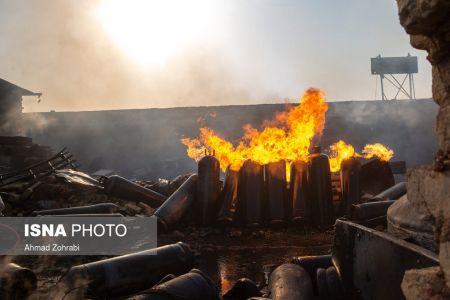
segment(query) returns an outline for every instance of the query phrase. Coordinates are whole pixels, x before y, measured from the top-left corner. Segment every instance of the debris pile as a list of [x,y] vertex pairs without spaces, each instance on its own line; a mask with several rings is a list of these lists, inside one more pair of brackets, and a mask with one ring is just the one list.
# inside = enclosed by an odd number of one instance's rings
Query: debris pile
[[[395,183],[390,163],[373,158],[369,160],[354,158],[342,161],[341,174],[331,174],[327,156],[316,147],[309,162],[290,164],[290,182],[286,176],[286,165],[284,161],[262,165],[247,160],[240,171],[227,170],[224,180],[220,181],[220,169],[216,158],[210,154],[199,161],[198,173],[179,176],[172,180],[146,181],[131,181],[117,175],[96,178],[67,166],[75,166],[75,159],[64,150],[58,154],[61,163],[45,163],[36,163],[30,172],[18,171],[3,175],[4,182],[0,186],[0,194],[4,202],[3,213],[7,216],[86,215],[153,216],[157,217],[160,241],[172,241],[164,246],[118,257],[78,258],[70,261],[66,272],[56,267],[58,283],[37,292],[51,298],[78,299],[101,299],[117,297],[132,299],[247,299],[254,297],[273,299],[331,299],[344,299],[354,286],[345,280],[350,268],[360,268],[360,264],[345,260],[342,255],[355,251],[347,247],[363,247],[364,243],[347,244],[348,236],[357,233],[371,235],[373,231],[366,232],[355,223],[338,220],[333,255],[314,257],[296,257],[289,263],[272,267],[265,281],[257,284],[247,278],[240,279],[229,289],[221,291],[205,271],[195,265],[196,259],[217,252],[221,246],[209,241],[214,234],[241,239],[267,239],[268,228],[297,228],[310,232],[322,227],[327,228],[340,216],[345,216],[361,224],[386,228],[388,208],[406,193],[405,182]],[[8,279],[0,285],[4,300],[14,296],[12,285],[27,294],[36,293],[32,278],[12,284],[14,278],[3,272]],[[411,253],[412,258],[433,267],[436,261],[416,249],[398,250],[393,251]],[[410,225],[395,214],[389,219],[391,231],[404,231]],[[173,243],[174,238],[188,243]],[[34,275],[31,269],[18,268]],[[1,264],[7,269],[11,262]]]
[[52,154],[50,147],[33,143],[32,138],[21,136],[0,136],[0,173],[4,173],[13,170],[19,169],[29,165],[49,158]]

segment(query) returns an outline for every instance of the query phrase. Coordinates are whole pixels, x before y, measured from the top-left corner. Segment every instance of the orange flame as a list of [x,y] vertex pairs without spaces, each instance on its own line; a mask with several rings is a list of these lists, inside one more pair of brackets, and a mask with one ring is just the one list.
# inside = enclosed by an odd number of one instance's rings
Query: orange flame
[[353,146],[341,140],[334,144],[329,147],[330,157],[330,168],[331,172],[339,172],[342,161],[343,161],[352,157],[362,157],[368,159],[373,157],[377,157],[381,160],[385,161],[389,161],[394,155],[394,151],[379,143],[371,144],[367,144],[362,151],[362,155],[356,152]]
[[330,151],[329,159],[331,172],[338,172],[340,169],[341,164],[344,160],[348,159],[357,155],[353,146],[349,144],[346,144],[344,141],[340,140],[339,141],[329,147]]
[[245,160],[249,159],[262,164],[279,161],[283,159],[290,161],[297,161],[295,160],[307,161],[309,153],[309,148],[313,137],[322,133],[325,121],[325,114],[328,108],[323,92],[317,89],[310,89],[307,90],[301,100],[299,105],[291,108],[284,112],[278,113],[270,123],[273,126],[267,126],[261,132],[250,125],[244,125],[244,134],[237,146],[220,137],[211,129],[205,127],[200,129],[200,137],[196,139],[185,138],[180,141],[187,146],[188,156],[198,161],[203,155],[206,149],[214,149],[222,169],[225,170],[229,165],[232,170],[239,170]]
[[374,143],[376,144],[369,144],[365,146],[362,152],[364,158],[369,159],[375,156],[384,161],[388,161],[393,157],[394,153],[394,151],[379,143]]
[[[287,169],[286,173],[289,179],[289,163],[295,161],[302,161],[307,162],[309,157],[309,149],[313,138],[322,134],[325,123],[325,115],[328,109],[324,94],[320,89],[311,88],[306,90],[298,105],[276,115],[274,119],[265,123],[265,127],[260,131],[248,124],[244,126],[244,134],[236,145],[217,135],[212,129],[205,127],[200,128],[200,136],[194,139],[188,138],[181,139],[182,143],[187,146],[187,152],[188,156],[198,161],[203,157],[206,150],[213,150],[224,172],[228,166],[233,170],[239,170],[247,159],[263,164],[287,160]],[[360,155],[355,152],[354,148],[342,141],[340,141],[330,147],[331,154],[330,161],[331,169],[334,173],[340,169],[340,163],[347,158]],[[364,157],[379,156],[388,160],[392,157],[393,151],[380,144],[366,145],[363,151]]]

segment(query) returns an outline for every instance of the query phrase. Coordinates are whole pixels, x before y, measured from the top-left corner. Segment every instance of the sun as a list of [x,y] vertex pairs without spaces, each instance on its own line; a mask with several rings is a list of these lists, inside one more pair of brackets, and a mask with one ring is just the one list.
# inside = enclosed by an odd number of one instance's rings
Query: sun
[[103,0],[98,7],[98,17],[104,29],[117,47],[142,66],[160,65],[165,63],[169,57],[191,45],[197,40],[202,38],[207,33],[208,23],[212,21],[211,17],[212,1],[206,0]]

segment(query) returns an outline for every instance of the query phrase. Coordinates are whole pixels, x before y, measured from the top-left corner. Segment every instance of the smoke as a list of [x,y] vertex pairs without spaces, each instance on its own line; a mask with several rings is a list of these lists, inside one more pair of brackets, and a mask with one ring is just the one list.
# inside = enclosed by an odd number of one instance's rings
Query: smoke
[[21,126],[22,130],[21,134],[28,136],[29,135],[35,133],[44,133],[48,128],[48,127],[53,125],[57,120],[56,118],[50,115],[51,116],[44,117],[40,114],[36,113],[31,113],[29,114],[25,114],[22,119]]
[[207,44],[181,50],[163,66],[147,68],[141,66],[122,52],[105,33],[98,19],[97,10],[100,0],[64,1],[41,0],[23,4],[18,1],[0,0],[0,33],[4,41],[9,41],[0,45],[0,55],[5,58],[2,77],[32,90],[43,92],[43,101],[39,104],[25,102],[25,106],[30,110],[85,110],[185,106],[189,104],[208,105],[254,101],[264,101],[272,98],[273,93],[264,89],[245,85],[235,76],[225,55],[223,50],[216,46]]
[[[25,101],[26,111],[73,110],[86,110],[261,103],[278,101],[286,96],[296,97],[308,86],[318,86],[329,93],[331,99],[374,98],[374,77],[370,75],[369,58],[378,54],[387,55],[419,55],[420,72],[415,80],[419,95],[430,94],[430,69],[423,53],[412,49],[404,32],[398,23],[397,10],[391,3],[352,0],[345,8],[331,1],[326,4],[303,1],[252,1],[252,5],[238,1],[215,1],[230,8],[219,11],[220,25],[211,29],[213,33],[188,47],[180,49],[162,66],[147,68],[132,60],[115,44],[102,26],[96,11],[102,0],[73,0],[61,1],[45,0],[26,2],[10,0],[0,0],[0,34],[4,42],[0,46],[0,55],[4,58],[1,76],[31,90],[43,92],[43,102],[38,104]],[[127,21],[118,18],[118,23]],[[152,39],[143,35],[141,39]]]
[[437,149],[435,127],[435,117],[438,106],[432,100],[402,100],[400,101],[368,101],[340,102],[330,106],[325,127],[325,139],[324,144],[329,144],[334,142],[331,137],[336,138],[340,136],[347,142],[355,146],[355,150],[361,151],[364,144],[375,143],[381,143],[394,150],[393,160],[405,160],[408,167],[431,162]]
[[[173,178],[180,174],[194,173],[197,168],[195,161],[187,157],[186,148],[179,140],[183,137],[197,137],[200,126],[206,126],[215,130],[217,134],[236,144],[243,134],[243,125],[250,124],[256,128],[286,108],[284,104],[256,105],[209,107],[194,107],[162,109],[55,113],[41,113],[43,118],[55,118],[43,132],[32,132],[30,135],[35,142],[51,146],[55,151],[67,146],[81,165],[83,170],[91,172],[101,169],[111,169],[124,176],[153,179],[162,178]],[[411,101],[363,101],[330,103],[320,144],[324,149],[341,139],[353,145],[356,151],[361,152],[365,144],[381,143],[394,150],[393,161],[406,160],[408,167],[430,163],[437,149],[435,126],[435,116],[437,112],[437,105],[431,100]]]

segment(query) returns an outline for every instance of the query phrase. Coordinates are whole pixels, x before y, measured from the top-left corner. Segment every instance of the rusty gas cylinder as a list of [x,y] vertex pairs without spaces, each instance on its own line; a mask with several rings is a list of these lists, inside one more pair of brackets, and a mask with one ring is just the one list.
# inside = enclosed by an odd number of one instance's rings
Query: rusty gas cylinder
[[342,211],[345,215],[349,216],[351,212],[352,205],[360,203],[361,197],[360,172],[361,164],[357,158],[353,157],[345,160],[341,163],[341,168],[340,175],[341,181],[342,203]]
[[39,216],[62,215],[71,215],[75,214],[79,215],[90,214],[111,214],[115,213],[119,211],[119,207],[115,204],[111,203],[100,203],[98,204],[86,206],[71,207],[46,210],[33,211],[31,214],[33,216]]
[[310,193],[308,185],[308,164],[304,162],[299,161],[291,163],[290,188],[290,195],[292,207],[292,219],[294,222],[305,223],[310,223],[312,210],[311,205]]
[[156,284],[168,274],[181,275],[189,271],[193,266],[194,256],[188,245],[180,242],[179,243],[163,246],[156,248],[93,262],[71,267],[67,273],[61,278],[58,284],[59,290],[64,296],[73,293],[69,299],[83,299],[86,297],[90,299],[109,299],[122,297],[137,293],[152,287]]
[[264,166],[265,170],[265,177],[267,202],[267,208],[266,213],[268,224],[273,225],[282,224],[289,219],[290,209],[288,201],[286,173],[286,162],[283,160],[270,163]]
[[332,193],[331,176],[329,160],[328,156],[322,153],[321,152],[321,147],[315,146],[311,155],[310,154],[308,169],[308,184],[310,188],[312,205],[312,212],[313,222],[317,225],[330,225],[334,216],[334,208],[332,202]]
[[182,220],[185,215],[194,210],[194,203],[196,198],[197,186],[197,182],[198,178],[197,174],[192,174],[156,211],[155,210],[154,216],[156,216],[158,220],[158,230],[167,231],[171,229],[177,225]]
[[269,278],[269,283],[268,287],[269,291],[270,299],[277,300],[312,300],[314,296],[312,282],[308,273],[301,267],[299,265],[287,263],[288,264],[283,264],[276,268],[271,274]]
[[212,155],[205,155],[198,163],[198,187],[197,192],[198,202],[201,207],[201,217],[202,225],[209,226],[215,222],[217,216],[219,195],[220,193],[220,164],[216,157]]
[[102,183],[104,187],[104,190],[107,195],[120,198],[125,200],[139,202],[143,202],[149,205],[154,208],[159,206],[165,201],[167,197],[150,189],[144,187],[140,185],[130,181],[120,176],[116,175],[113,175],[106,178],[104,178]]
[[217,219],[217,223],[222,226],[228,226],[232,224],[235,220],[237,206],[238,196],[238,192],[237,194],[238,187],[239,171],[232,170],[228,166],[225,177],[224,185],[219,198],[221,205]]
[[238,193],[238,209],[239,219],[247,226],[251,227],[260,226],[262,223],[264,199],[264,170],[263,166],[250,160],[244,161],[244,163],[239,172]]

